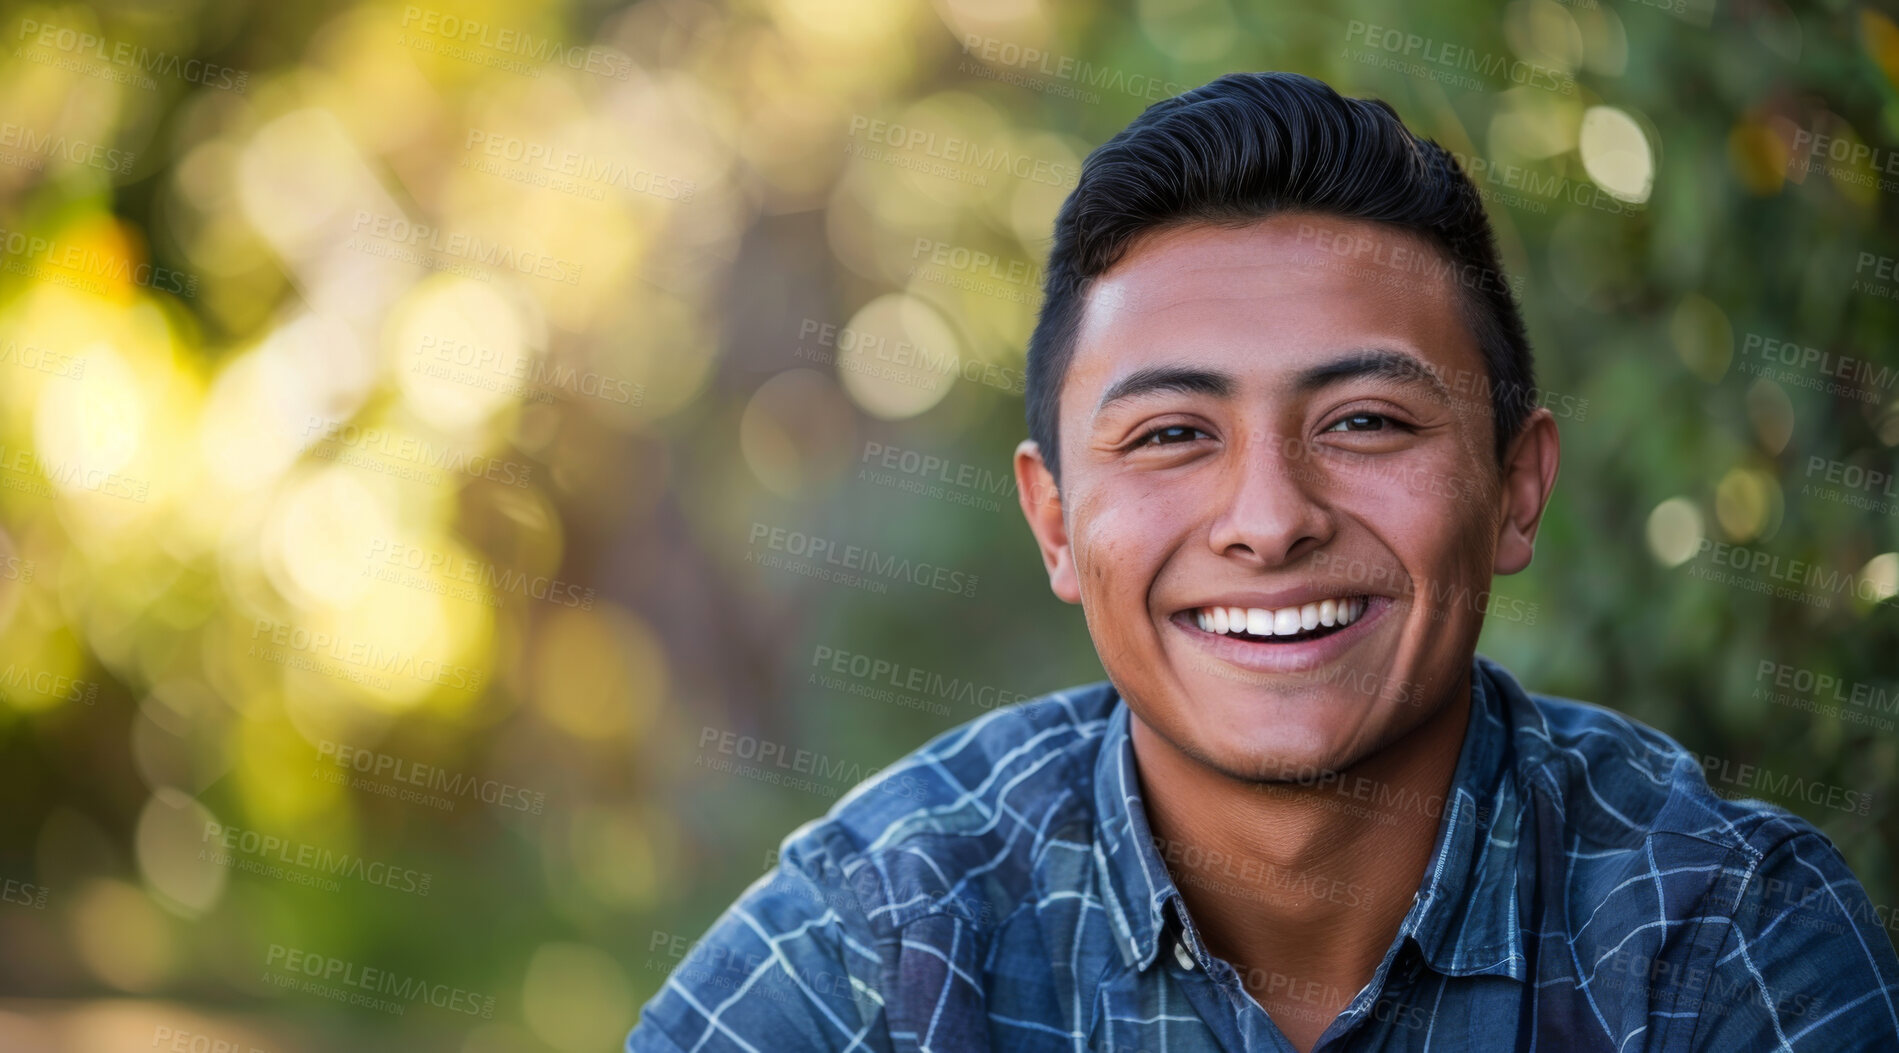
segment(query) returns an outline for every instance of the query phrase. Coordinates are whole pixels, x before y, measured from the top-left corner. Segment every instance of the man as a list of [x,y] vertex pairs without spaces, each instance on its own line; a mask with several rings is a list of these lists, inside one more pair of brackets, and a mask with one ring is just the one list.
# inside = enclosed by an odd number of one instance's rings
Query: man
[[1056,595],[1081,607],[1109,679],[994,713],[934,740],[786,839],[778,868],[745,892],[675,971],[629,1038],[628,1050],[1899,1050],[1899,962],[1861,887],[1823,834],[1781,808],[1712,794],[1693,756],[1658,732],[1589,704],[1530,695],[1476,649],[1493,576],[1524,569],[1558,471],[1558,431],[1535,395],[1528,342],[1476,191],[1442,147],[1411,135],[1391,109],[1292,74],[1232,75],[1154,106],[1092,155],[1057,220],[1042,314],[1029,350],[1029,433],[1014,459],[1023,508]]

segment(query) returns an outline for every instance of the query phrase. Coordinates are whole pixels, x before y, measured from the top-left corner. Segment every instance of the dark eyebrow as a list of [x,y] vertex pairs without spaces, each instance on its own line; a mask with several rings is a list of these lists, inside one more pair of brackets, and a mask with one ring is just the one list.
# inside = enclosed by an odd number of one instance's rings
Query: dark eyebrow
[[1295,380],[1295,389],[1303,395],[1334,384],[1361,377],[1375,377],[1422,384],[1439,400],[1446,403],[1453,401],[1449,390],[1436,370],[1415,355],[1387,348],[1366,348],[1353,351],[1329,362],[1303,370]]
[[1203,394],[1222,399],[1231,397],[1237,386],[1236,378],[1225,372],[1200,367],[1161,365],[1141,368],[1124,377],[1109,387],[1097,405],[1097,414],[1114,402],[1157,392],[1175,392]]

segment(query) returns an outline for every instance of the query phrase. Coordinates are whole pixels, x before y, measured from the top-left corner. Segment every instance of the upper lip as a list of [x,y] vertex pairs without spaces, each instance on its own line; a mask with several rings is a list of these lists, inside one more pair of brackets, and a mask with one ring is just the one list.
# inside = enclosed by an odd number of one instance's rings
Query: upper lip
[[1328,584],[1295,586],[1273,591],[1237,591],[1206,599],[1182,608],[1186,612],[1209,607],[1235,607],[1274,610],[1319,603],[1325,600],[1375,595],[1362,587],[1344,583],[1336,585]]

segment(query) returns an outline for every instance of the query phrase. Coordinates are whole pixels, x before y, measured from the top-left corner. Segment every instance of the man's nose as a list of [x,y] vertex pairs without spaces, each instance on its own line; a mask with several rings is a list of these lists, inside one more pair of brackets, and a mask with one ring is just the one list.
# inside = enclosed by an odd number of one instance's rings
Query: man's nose
[[1221,505],[1210,529],[1209,543],[1215,553],[1263,567],[1279,566],[1302,557],[1330,540],[1335,528],[1334,516],[1323,500],[1321,466],[1315,461],[1313,447],[1298,438],[1257,432],[1242,443],[1220,475],[1220,492],[1214,497]]

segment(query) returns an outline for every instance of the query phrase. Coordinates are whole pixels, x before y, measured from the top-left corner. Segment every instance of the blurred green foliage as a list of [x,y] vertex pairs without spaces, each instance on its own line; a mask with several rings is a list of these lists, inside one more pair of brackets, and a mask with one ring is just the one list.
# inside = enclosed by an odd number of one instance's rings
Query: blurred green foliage
[[[1010,700],[1101,677],[1079,612],[1050,597],[1007,473],[1023,427],[1019,377],[1051,221],[1084,155],[1156,99],[1236,69],[1290,69],[1387,102],[1478,177],[1522,299],[1566,458],[1534,567],[1502,582],[1482,647],[1534,689],[1618,707],[1747,777],[1716,788],[1761,793],[1816,822],[1842,849],[1882,911],[1899,899],[1899,631],[1899,498],[1865,473],[1894,471],[1899,26],[1870,4],[1687,0],[1271,6],[1188,0],[1106,5],[917,0],[282,5],[176,0],[154,4],[9,5],[0,32],[0,787],[0,1047],[34,1049],[150,1048],[160,1036],[212,1034],[270,1049],[611,1049],[683,949],[770,862],[779,837],[924,739]],[[812,543],[860,551],[859,580],[820,580],[788,566]],[[1793,779],[1868,795],[1864,813],[1791,789]],[[749,758],[799,784],[744,777]]]

